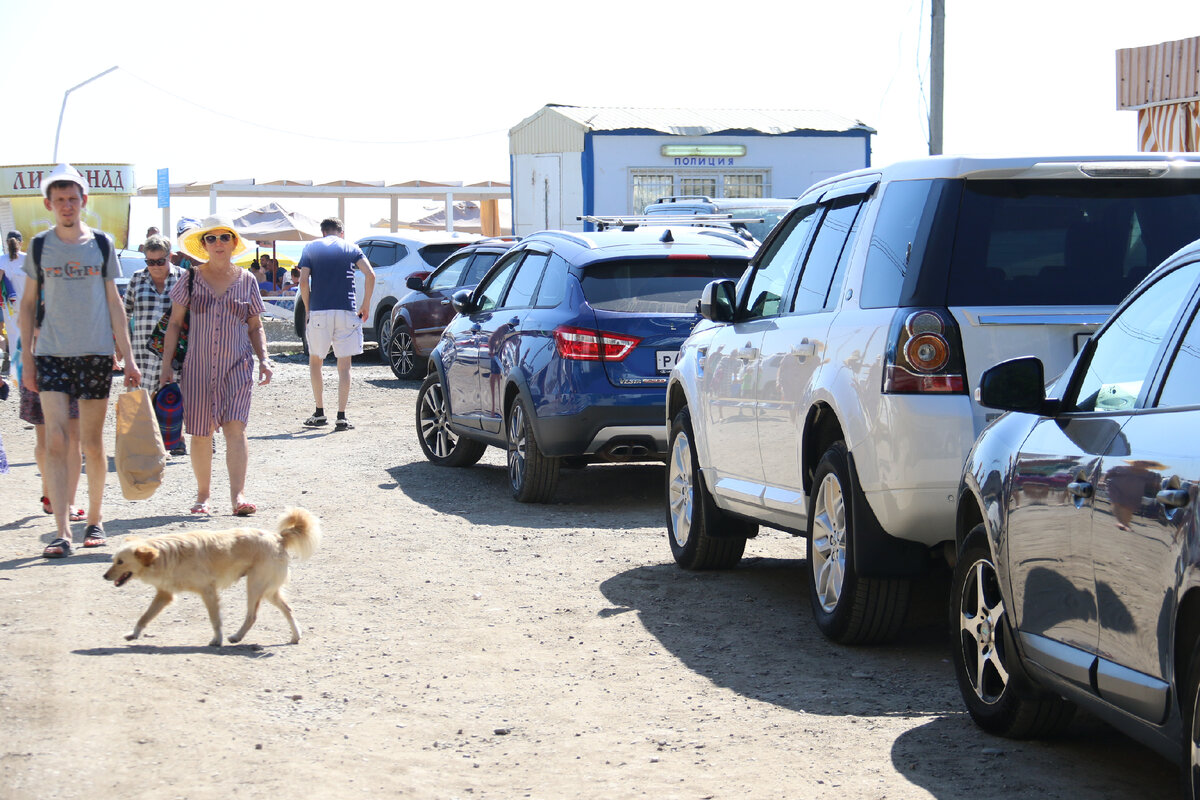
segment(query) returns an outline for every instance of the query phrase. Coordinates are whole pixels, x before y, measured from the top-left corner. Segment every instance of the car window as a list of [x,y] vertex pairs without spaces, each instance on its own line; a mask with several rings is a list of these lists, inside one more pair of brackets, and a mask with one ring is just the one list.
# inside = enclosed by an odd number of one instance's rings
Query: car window
[[526,308],[532,306],[532,300],[540,280],[548,258],[547,254],[535,252],[527,252],[526,256],[521,262],[505,296],[503,306],[507,308]]
[[478,286],[474,293],[475,304],[480,312],[493,310],[497,307],[510,278],[518,263],[522,254],[519,252],[510,254],[502,261],[496,265],[495,271],[490,274],[484,282]]
[[1200,315],[1193,306],[1191,321],[1165,377],[1157,406],[1164,407],[1200,405]]
[[814,239],[804,267],[792,306],[792,311],[801,313],[821,310],[827,306],[833,277],[844,251],[848,251],[852,243],[848,237],[861,205],[861,196],[838,199],[826,212]]
[[595,309],[631,313],[696,314],[698,301],[705,285],[714,280],[726,278],[735,279],[745,271],[746,262],[740,259],[718,258],[660,258],[640,258],[595,262],[586,266],[581,283],[587,302]]
[[566,277],[568,273],[568,262],[557,254],[551,254],[541,283],[536,297],[535,306],[539,308],[548,308],[557,306],[565,298],[566,284]]
[[495,253],[476,253],[471,260],[470,265],[463,274],[460,284],[465,286],[476,285],[499,258],[501,254]]
[[1094,338],[1092,352],[1084,367],[1084,373],[1075,377],[1078,387],[1074,409],[1080,411],[1118,411],[1135,408],[1145,381],[1156,365],[1156,355],[1163,341],[1170,333],[1180,307],[1190,299],[1194,283],[1200,270],[1200,263],[1194,263],[1168,273],[1147,288],[1127,306]]
[[807,247],[810,232],[819,215],[819,206],[813,205],[797,209],[780,224],[781,228],[768,244],[750,277],[745,306],[749,318],[776,316],[780,311],[780,302],[786,290],[788,279]]
[[[465,242],[461,244],[456,243],[427,245],[417,250],[420,256],[430,267],[435,267],[466,244]],[[402,258],[405,253],[401,253]]]
[[1101,179],[1064,180],[966,180],[949,272],[946,302],[950,305],[1116,305],[1168,255],[1196,238],[1196,220],[1200,217],[1200,180]]
[[373,267],[380,268],[393,265],[402,259],[407,252],[407,248],[397,243],[374,242],[370,246],[368,258]]
[[448,261],[431,276],[429,283],[429,290],[442,290],[452,288],[459,285],[459,279],[470,259],[469,254],[455,257]]
[[880,200],[881,205],[872,229],[860,294],[860,305],[865,308],[891,307],[899,304],[910,273],[917,271],[922,263],[937,203],[928,202],[935,181],[918,180],[914,181],[897,181],[886,184]]

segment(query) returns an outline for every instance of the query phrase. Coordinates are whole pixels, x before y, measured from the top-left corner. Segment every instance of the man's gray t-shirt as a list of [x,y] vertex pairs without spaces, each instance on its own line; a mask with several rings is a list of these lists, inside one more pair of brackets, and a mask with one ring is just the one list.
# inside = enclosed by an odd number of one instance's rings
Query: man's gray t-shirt
[[[64,243],[52,229],[36,236],[44,239],[40,261],[44,277],[44,296],[45,312],[34,351],[37,356],[75,357],[89,355],[113,355],[115,346],[103,275],[101,250],[94,237],[79,245]],[[37,270],[33,262],[32,243],[22,268],[29,278],[26,290],[36,292]],[[110,247],[107,274],[109,282],[123,275],[114,248]]]

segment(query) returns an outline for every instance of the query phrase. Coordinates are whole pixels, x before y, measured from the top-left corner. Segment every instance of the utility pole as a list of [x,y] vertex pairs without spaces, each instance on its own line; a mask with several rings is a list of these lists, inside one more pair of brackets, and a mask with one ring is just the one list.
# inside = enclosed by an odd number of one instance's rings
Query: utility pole
[[66,90],[64,95],[57,126],[54,146],[53,161],[56,165],[58,162],[58,149],[62,123],[68,98],[70,93],[93,81],[110,73],[119,67],[115,66],[89,78],[81,83]]
[[930,68],[931,68],[929,126],[929,155],[940,155],[943,151],[943,106],[944,62],[945,6],[945,0],[932,0],[932,10]]

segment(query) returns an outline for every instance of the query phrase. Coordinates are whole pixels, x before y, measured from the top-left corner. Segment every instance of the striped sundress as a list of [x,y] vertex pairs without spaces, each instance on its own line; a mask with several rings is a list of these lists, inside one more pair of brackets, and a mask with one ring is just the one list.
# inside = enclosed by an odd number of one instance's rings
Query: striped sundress
[[182,370],[184,425],[187,433],[194,436],[208,436],[227,421],[248,422],[254,375],[254,355],[248,333],[247,320],[262,313],[264,305],[254,277],[245,271],[218,297],[198,269],[190,304],[187,295],[187,281],[178,281],[171,291],[171,301],[190,308],[188,351]]

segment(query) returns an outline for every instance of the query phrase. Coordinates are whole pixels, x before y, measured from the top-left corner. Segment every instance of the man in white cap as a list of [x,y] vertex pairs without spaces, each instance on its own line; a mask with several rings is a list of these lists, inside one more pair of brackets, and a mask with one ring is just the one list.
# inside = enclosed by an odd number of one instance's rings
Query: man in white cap
[[89,505],[83,547],[97,547],[106,544],[102,521],[102,501],[108,463],[104,447],[103,430],[111,385],[114,343],[124,363],[125,386],[137,387],[142,376],[135,362],[124,306],[114,282],[122,273],[112,240],[105,233],[91,230],[82,219],[87,202],[87,184],[81,174],[68,164],[60,164],[42,180],[44,206],[55,215],[55,227],[33,237],[23,268],[28,278],[38,284],[23,293],[19,315],[23,342],[33,343],[22,351],[22,383],[29,390],[39,393],[45,421],[47,448],[45,480],[58,535],[42,552],[45,558],[64,558],[72,553],[72,535],[68,524],[67,435],[69,401],[78,399],[81,446],[86,459]]

